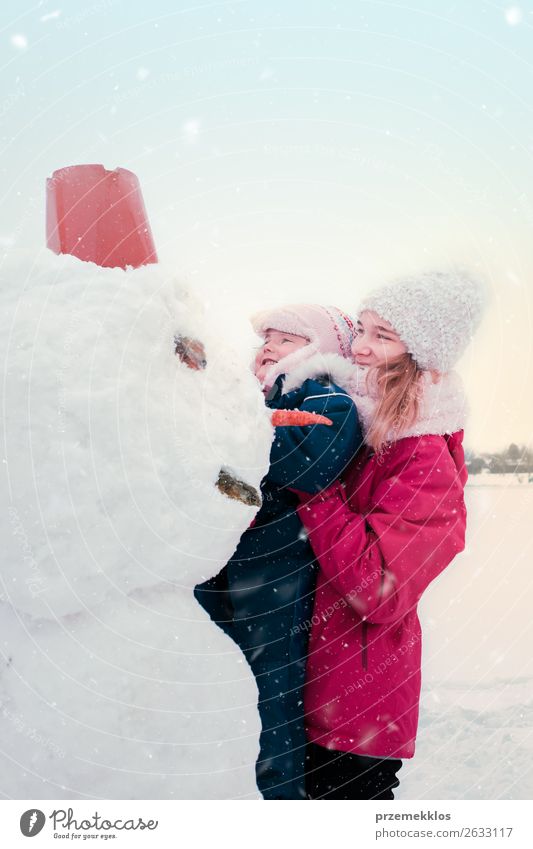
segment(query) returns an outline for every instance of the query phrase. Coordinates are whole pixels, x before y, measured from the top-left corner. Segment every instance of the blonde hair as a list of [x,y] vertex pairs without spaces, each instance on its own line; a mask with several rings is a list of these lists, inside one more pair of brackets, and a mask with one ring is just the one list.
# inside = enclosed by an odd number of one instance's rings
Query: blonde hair
[[401,432],[414,424],[419,416],[420,404],[420,384],[423,371],[409,353],[405,353],[371,368],[367,376],[367,387],[372,394],[377,393],[378,400],[371,425],[366,436],[366,442],[378,453],[389,442],[401,437]]

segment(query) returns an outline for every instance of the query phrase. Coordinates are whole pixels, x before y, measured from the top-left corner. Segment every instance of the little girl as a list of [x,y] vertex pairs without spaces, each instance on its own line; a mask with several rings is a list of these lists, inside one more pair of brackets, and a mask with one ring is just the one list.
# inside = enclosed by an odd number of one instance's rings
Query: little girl
[[460,378],[452,370],[480,321],[484,303],[483,287],[462,273],[421,275],[378,290],[361,304],[352,351],[356,367],[341,362],[338,379],[351,386],[365,434],[365,446],[339,481],[315,497],[301,493],[299,512],[319,564],[305,687],[305,707],[308,741],[306,782],[309,799],[392,799],[402,759],[414,756],[421,684],[421,629],[416,606],[424,591],[464,547],[466,516],[463,492],[467,475],[462,444],[466,405]]
[[265,339],[255,358],[255,373],[262,383],[268,407],[280,410],[296,409],[326,416],[332,424],[275,428],[269,471],[261,485],[263,504],[250,528],[245,531],[232,558],[218,575],[195,588],[195,596],[216,623],[240,645],[256,677],[259,694],[258,706],[262,725],[256,775],[258,787],[265,799],[305,799],[304,774],[306,744],[303,721],[303,690],[306,655],[316,573],[314,557],[296,510],[298,499],[289,486],[312,495],[330,485],[350,462],[362,441],[355,404],[345,390],[331,381],[328,373],[344,357],[349,357],[354,327],[349,318],[335,308],[312,305],[297,305],[258,314],[252,320],[254,330]]

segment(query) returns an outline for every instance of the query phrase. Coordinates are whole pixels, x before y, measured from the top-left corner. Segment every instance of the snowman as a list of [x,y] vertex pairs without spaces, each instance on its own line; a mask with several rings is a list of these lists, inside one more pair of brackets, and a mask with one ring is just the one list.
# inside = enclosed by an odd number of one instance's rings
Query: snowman
[[48,188],[48,255],[5,266],[1,270],[4,451],[2,501],[4,553],[0,578],[0,732],[7,791],[12,798],[134,798],[191,799],[258,798],[254,768],[258,750],[257,687],[240,649],[212,623],[193,597],[193,586],[221,570],[257,511],[259,484],[267,469],[273,430],[256,380],[237,353],[225,347],[192,291],[178,282],[156,259],[138,185],[130,171],[105,171],[102,166],[76,166],[55,173]]

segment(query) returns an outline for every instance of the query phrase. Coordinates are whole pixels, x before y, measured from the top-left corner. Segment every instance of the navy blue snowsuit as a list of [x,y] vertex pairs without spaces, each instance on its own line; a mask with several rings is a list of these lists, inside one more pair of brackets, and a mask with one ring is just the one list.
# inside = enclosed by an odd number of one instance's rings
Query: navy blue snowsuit
[[241,647],[256,677],[259,694],[258,706],[262,724],[256,774],[258,787],[265,799],[305,799],[304,780],[305,736],[303,710],[303,693],[308,637],[311,622],[317,564],[296,511],[298,498],[287,486],[310,493],[319,492],[336,480],[360,446],[362,437],[355,405],[349,395],[326,376],[305,380],[299,388],[282,394],[283,376],[279,376],[267,399],[267,406],[278,409],[298,409],[324,415],[333,421],[333,426],[276,427],[270,458],[270,468],[261,485],[263,503],[252,526],[245,531],[231,559],[218,575],[195,587],[195,596],[211,617]]

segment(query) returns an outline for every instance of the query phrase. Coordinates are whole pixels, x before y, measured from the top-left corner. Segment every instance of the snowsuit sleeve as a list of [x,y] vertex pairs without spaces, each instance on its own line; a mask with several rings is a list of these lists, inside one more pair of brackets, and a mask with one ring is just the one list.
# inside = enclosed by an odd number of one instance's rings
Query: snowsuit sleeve
[[400,440],[410,444],[407,449],[397,450],[394,459],[385,458],[386,470],[379,478],[364,512],[354,512],[343,486],[338,483],[311,501],[299,505],[298,512],[324,575],[360,616],[371,623],[392,623],[402,618],[418,601],[428,585],[464,547],[466,516],[463,493],[464,479],[448,448],[445,438],[432,436]]
[[270,467],[266,477],[268,481],[282,487],[293,487],[306,493],[317,493],[336,480],[349,463],[363,441],[355,403],[346,393],[332,392],[314,381],[306,381],[299,391],[286,394],[282,408],[297,409],[327,416],[334,423],[330,426],[323,425],[276,427],[270,457]]

